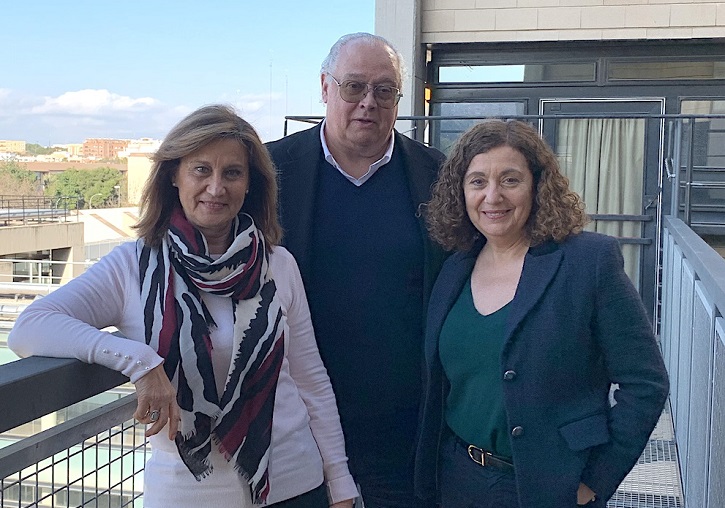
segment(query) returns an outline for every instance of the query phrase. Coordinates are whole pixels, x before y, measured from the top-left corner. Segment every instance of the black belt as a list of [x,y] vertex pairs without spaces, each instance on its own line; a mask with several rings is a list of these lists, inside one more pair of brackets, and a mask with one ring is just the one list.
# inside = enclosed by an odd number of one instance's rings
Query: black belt
[[453,435],[457,443],[466,449],[471,460],[483,467],[490,467],[513,474],[515,471],[513,463],[506,459],[495,455],[472,444],[469,444],[464,441],[455,434]]

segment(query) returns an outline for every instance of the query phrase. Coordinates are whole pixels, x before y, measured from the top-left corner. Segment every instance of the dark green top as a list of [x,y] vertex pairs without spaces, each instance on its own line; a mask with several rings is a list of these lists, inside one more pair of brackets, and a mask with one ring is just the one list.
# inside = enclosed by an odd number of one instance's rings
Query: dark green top
[[500,456],[511,457],[511,449],[504,405],[500,358],[504,340],[505,325],[509,304],[489,315],[481,315],[474,306],[470,276],[456,302],[448,314],[441,331],[439,342],[439,355],[446,376],[450,383],[450,391],[446,399],[445,418],[448,425],[461,439]]

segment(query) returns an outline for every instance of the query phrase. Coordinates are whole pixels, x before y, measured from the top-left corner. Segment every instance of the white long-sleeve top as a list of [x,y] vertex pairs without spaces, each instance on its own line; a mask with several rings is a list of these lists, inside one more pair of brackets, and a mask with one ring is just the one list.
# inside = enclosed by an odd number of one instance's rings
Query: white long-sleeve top
[[[292,255],[282,247],[275,247],[269,259],[282,307],[287,317],[285,332],[285,355],[279,377],[274,408],[269,469],[270,487],[267,504],[275,503],[310,491],[325,481],[331,503],[353,498],[359,495],[348,469],[343,437],[334,395],[316,344],[307,302],[298,267]],[[130,242],[116,248],[83,274],[50,294],[32,303],[18,318],[8,338],[8,346],[21,357],[33,355],[73,358],[89,363],[97,363],[123,373],[133,382],[164,361],[145,341],[136,243]],[[145,470],[144,503],[147,508],[175,506],[181,507],[219,506],[244,508],[251,505],[248,485],[213,446],[210,458],[214,472],[198,483],[183,463],[167,431],[163,430],[150,438],[152,453]],[[202,293],[202,297],[217,325],[211,332],[213,365],[219,392],[223,390],[232,355],[233,316],[231,299]],[[101,329],[114,326],[125,336],[119,337]]]

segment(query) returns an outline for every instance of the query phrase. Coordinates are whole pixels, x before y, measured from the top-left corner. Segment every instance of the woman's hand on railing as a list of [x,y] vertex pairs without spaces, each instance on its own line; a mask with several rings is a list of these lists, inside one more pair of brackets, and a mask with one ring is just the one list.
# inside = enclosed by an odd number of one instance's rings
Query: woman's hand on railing
[[176,401],[176,393],[163,368],[161,363],[135,382],[138,403],[134,418],[141,423],[152,425],[145,431],[146,438],[159,433],[168,422],[169,439],[174,441],[177,433],[180,417],[180,411]]

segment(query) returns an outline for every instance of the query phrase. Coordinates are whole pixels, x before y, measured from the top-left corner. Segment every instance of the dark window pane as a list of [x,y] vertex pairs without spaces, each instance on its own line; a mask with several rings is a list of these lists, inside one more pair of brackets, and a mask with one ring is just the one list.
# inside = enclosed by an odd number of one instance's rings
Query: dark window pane
[[610,62],[608,69],[608,80],[702,80],[725,79],[725,62],[719,61],[715,62],[699,61],[665,61],[645,62],[630,61],[626,62]]
[[470,127],[486,118],[519,116],[525,114],[525,104],[521,102],[482,102],[480,103],[433,103],[432,108],[434,116],[457,116],[478,117],[474,119],[453,119],[440,121],[438,140],[433,144],[445,153],[460,135]]

